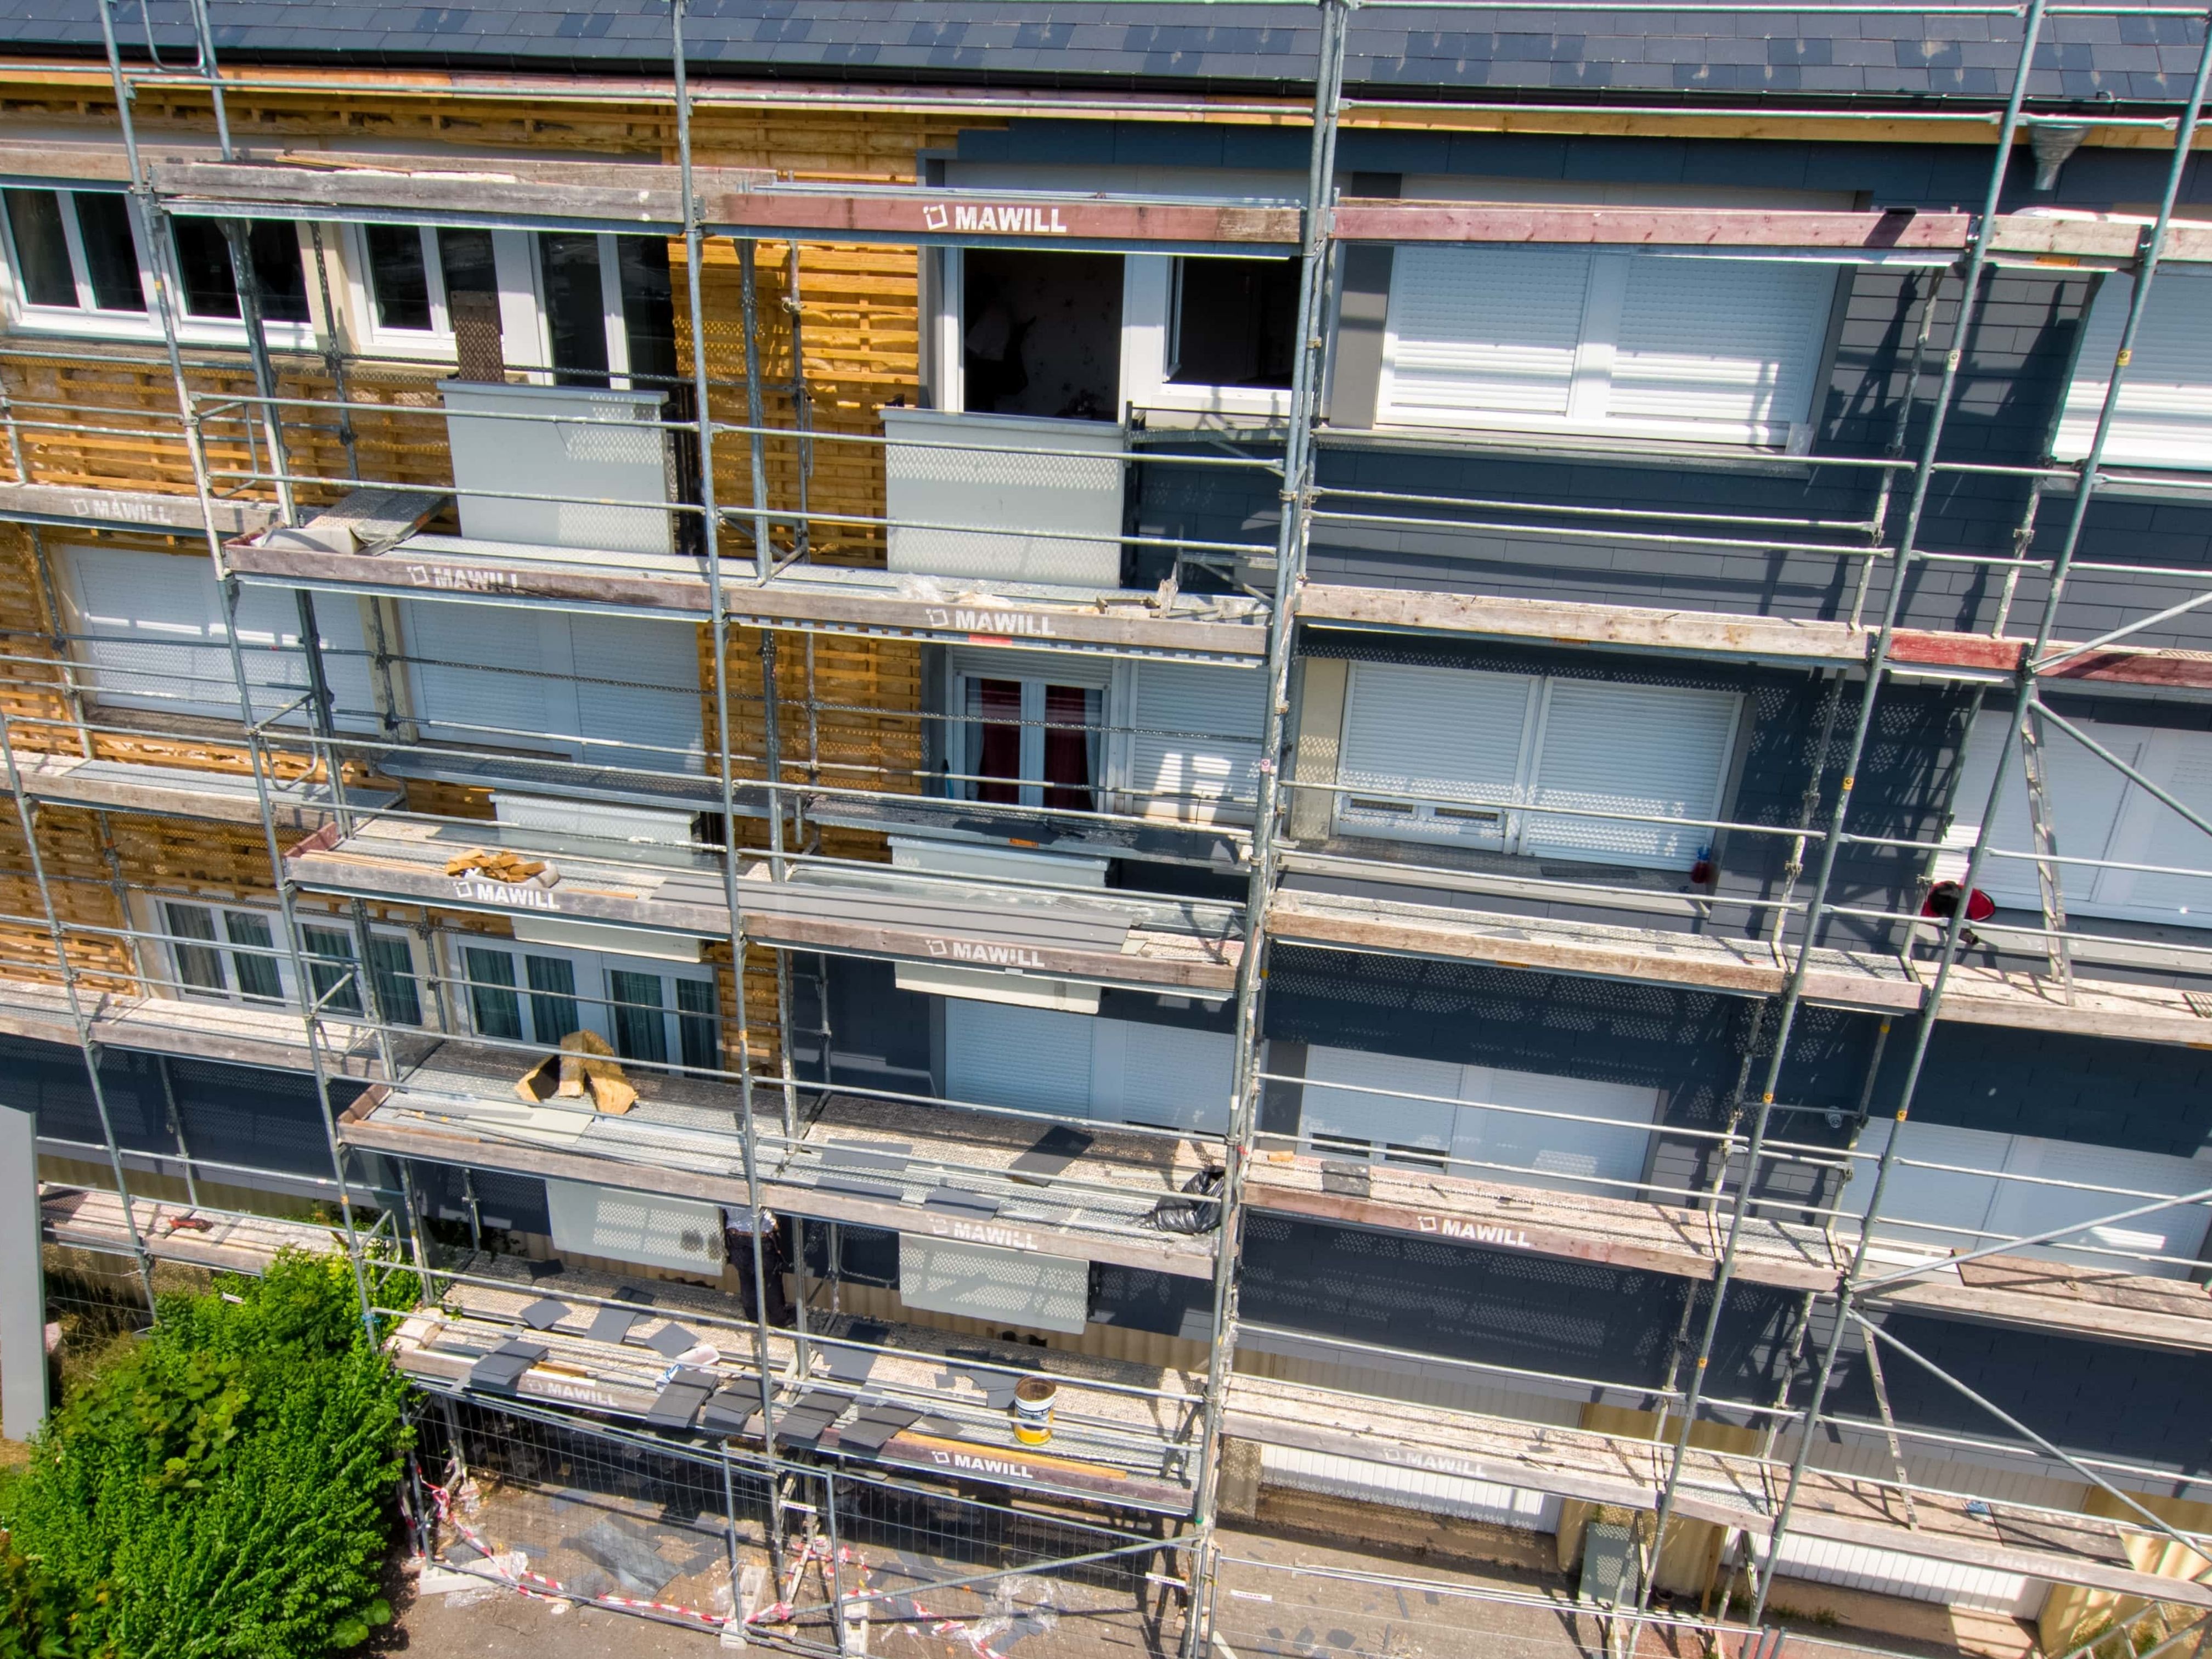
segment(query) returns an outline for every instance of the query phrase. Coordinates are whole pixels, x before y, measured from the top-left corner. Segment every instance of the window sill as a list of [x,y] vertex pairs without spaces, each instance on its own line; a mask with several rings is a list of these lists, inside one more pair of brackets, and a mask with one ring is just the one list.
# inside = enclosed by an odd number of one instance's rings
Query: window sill
[[[165,338],[159,323],[129,313],[95,313],[19,310],[10,320],[10,331],[19,336],[66,340],[90,340],[160,347]],[[179,344],[188,347],[246,348],[249,341],[241,323],[187,319],[178,325]],[[269,323],[264,331],[271,350],[308,353],[320,349],[312,324]]]
[[1567,461],[1598,460],[1626,465],[1677,466],[1685,461],[1770,476],[1799,478],[1808,477],[1819,465],[1818,456],[1791,456],[1778,446],[1661,438],[1632,434],[1608,436],[1589,433],[1553,433],[1490,427],[1453,428],[1379,424],[1372,428],[1345,428],[1324,424],[1317,432],[1318,441],[1329,447],[1391,449],[1465,453],[1473,451],[1496,457]]

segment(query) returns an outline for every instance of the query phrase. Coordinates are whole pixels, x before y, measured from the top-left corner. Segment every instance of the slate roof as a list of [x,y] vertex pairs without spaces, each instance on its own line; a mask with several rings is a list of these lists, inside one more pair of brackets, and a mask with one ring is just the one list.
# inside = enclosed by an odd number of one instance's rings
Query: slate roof
[[[1766,99],[1794,105],[1839,100],[2002,101],[2021,34],[2017,16],[1924,15],[1907,4],[1872,1],[1855,15],[1796,15],[1778,7],[1735,12],[1366,11],[1355,14],[1346,83],[1369,91],[1452,89],[1513,96],[1649,101]],[[1088,85],[1214,92],[1292,89],[1310,76],[1318,30],[1313,8],[1258,0],[1185,3],[1126,0],[991,3],[991,0],[694,0],[686,27],[697,73],[987,84]],[[670,40],[667,0],[482,0],[463,4],[380,4],[373,0],[210,0],[218,53],[227,62],[342,62],[350,67],[501,67],[593,72],[662,70]],[[2048,20],[2031,93],[2038,100],[2129,105],[2181,102],[2195,69],[2202,23],[2183,16],[2063,15]],[[0,51],[99,51],[96,0],[0,0]],[[144,0],[163,52],[190,49],[185,0]],[[134,45],[146,35],[137,3],[117,5],[118,32]]]

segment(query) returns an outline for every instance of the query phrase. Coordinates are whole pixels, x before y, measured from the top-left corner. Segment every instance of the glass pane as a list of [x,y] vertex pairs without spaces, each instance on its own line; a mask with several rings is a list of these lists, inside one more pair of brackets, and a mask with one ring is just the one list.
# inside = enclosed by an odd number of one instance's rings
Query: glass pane
[[505,952],[468,948],[464,952],[472,1024],[479,1035],[495,1039],[520,1040],[523,1036],[520,1001],[514,988],[516,983],[514,959]]
[[547,323],[556,382],[560,385],[605,386],[607,366],[605,303],[601,284],[598,237],[592,234],[542,233],[538,236]]
[[[1021,777],[1021,718],[1022,687],[1019,681],[972,679],[968,682],[969,717],[973,722],[973,751],[969,769],[981,778],[1018,780]],[[1020,795],[1016,783],[970,783],[966,792],[972,799],[1017,805]]]
[[576,988],[573,964],[563,959],[530,956],[526,958],[528,983],[532,993],[530,1000],[535,1041],[550,1046],[557,1045],[564,1036],[581,1029],[581,1019],[575,997]]
[[675,326],[668,241],[662,237],[617,237],[617,254],[623,319],[630,370],[641,389],[666,386],[677,374]]
[[716,988],[713,981],[678,979],[675,982],[682,1063],[692,1070],[712,1070],[720,1065]]
[[168,933],[175,937],[171,945],[178,980],[182,987],[221,994],[228,991],[219,951],[200,945],[174,942],[182,939],[214,940],[216,934],[211,911],[202,907],[168,903],[165,907]]
[[1043,749],[1044,805],[1050,807],[1089,811],[1093,802],[1089,787],[1093,775],[1091,759],[1096,734],[1089,728],[1096,722],[1092,693],[1082,688],[1048,685],[1045,688],[1046,719]]
[[496,294],[497,287],[492,234],[488,229],[441,228],[437,233],[441,270],[449,305],[454,295],[465,293]]
[[219,223],[206,219],[179,218],[169,221],[185,311],[189,316],[236,319],[240,313],[227,240]]
[[264,320],[301,323],[310,320],[300,234],[297,227],[282,221],[255,221],[249,228],[247,243]]
[[67,246],[58,193],[51,191],[9,189],[4,191],[9,222],[13,236],[17,277],[27,303],[39,306],[76,308],[79,303]]
[[[282,998],[282,983],[277,963],[273,954],[249,954],[247,949],[239,949],[230,954],[239,994],[250,999],[276,1000]],[[259,951],[274,951],[273,938],[267,919],[260,915],[225,911],[224,928],[230,945]]]
[[378,324],[384,328],[428,331],[433,326],[428,276],[424,262],[422,232],[416,228],[371,225],[364,232],[369,258],[370,280]]
[[1179,261],[1175,363],[1169,377],[1174,384],[1285,389],[1291,383],[1298,293],[1298,262],[1288,259],[1253,260],[1201,258]]
[[119,193],[76,193],[73,197],[88,278],[94,292],[94,304],[99,309],[143,313],[147,307],[127,199]]
[[606,972],[617,1051],[626,1059],[665,1062],[668,1057],[661,978],[658,974],[644,974],[609,969]]
[[312,959],[307,963],[314,995],[319,1006],[328,1012],[358,1015],[363,1012],[358,982],[349,972],[355,962],[350,935],[343,931],[302,925],[301,934],[304,952]]
[[414,973],[411,952],[405,939],[371,934],[368,944],[369,966],[374,997],[382,1018],[388,1023],[417,1026],[422,1024],[417,982]]

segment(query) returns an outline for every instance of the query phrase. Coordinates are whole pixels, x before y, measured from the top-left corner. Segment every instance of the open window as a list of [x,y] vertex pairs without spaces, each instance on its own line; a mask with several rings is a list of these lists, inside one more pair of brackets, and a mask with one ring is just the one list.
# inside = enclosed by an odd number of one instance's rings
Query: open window
[[954,263],[959,271],[959,352],[964,390],[961,407],[969,413],[1117,422],[1121,413],[1123,258],[1118,255],[969,248]]
[[[2212,469],[2212,276],[2190,267],[2161,264],[2148,297],[2104,453],[2106,461],[2173,468]],[[2078,459],[2087,455],[2094,438],[2135,289],[2132,274],[2114,271],[2102,279],[2084,326],[2071,381],[2052,447],[2058,459]]]
[[1124,395],[1136,407],[1267,416],[1285,413],[1294,365],[1300,264],[1297,259],[1133,256],[1127,262]]
[[[24,329],[92,335],[156,336],[159,331],[154,252],[129,197],[121,191],[9,188],[3,191],[15,321]],[[228,341],[239,337],[242,312],[229,240],[218,221],[180,216],[169,221],[171,237],[163,260],[180,309],[179,327],[187,340]],[[298,227],[285,221],[254,221],[246,229],[245,247],[272,343],[293,347],[310,343],[310,313]]]
[[1740,700],[1734,692],[1364,662],[1352,665],[1344,715],[1334,818],[1338,834],[1443,842],[1528,856],[1659,870],[1688,870],[1712,839],[1709,829],[1642,819],[1715,819],[1734,747]]
[[445,359],[454,356],[454,304],[464,295],[485,295],[497,301],[504,357],[509,365],[563,386],[667,390],[676,375],[674,314],[666,239],[565,232],[532,234],[448,227],[366,226],[354,233],[356,315],[372,345],[400,355]]

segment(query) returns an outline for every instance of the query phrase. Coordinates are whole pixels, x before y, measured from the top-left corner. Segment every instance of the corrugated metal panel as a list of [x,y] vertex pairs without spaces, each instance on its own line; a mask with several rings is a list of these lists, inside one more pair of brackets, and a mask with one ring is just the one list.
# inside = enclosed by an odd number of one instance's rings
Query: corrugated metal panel
[[900,1298],[910,1307],[1072,1334],[1083,1330],[1088,1309],[1089,1263],[1085,1261],[1008,1250],[908,1234],[902,1236]]
[[1115,1020],[1093,1020],[1091,1024],[1093,1043],[1093,1096],[1095,1114],[1147,1125],[1212,1134],[1226,1133],[1234,1079],[1234,1041],[1230,1034]]
[[1394,259],[1382,402],[1387,418],[1439,420],[1472,414],[1516,412],[1561,416],[1568,411],[1593,256],[1580,251],[1421,246],[1399,248]]
[[1507,802],[1516,798],[1528,714],[1539,682],[1532,677],[1358,662],[1352,666],[1338,775],[1346,792],[1338,798],[1337,821],[1349,833],[1417,835],[1486,846],[1504,845],[1510,814],[1498,806],[1458,809],[1391,799],[1403,794]]
[[1560,1501],[1557,1497],[1508,1486],[1265,1443],[1261,1448],[1262,1483],[1362,1502],[1389,1504],[1549,1534],[1558,1530]]
[[[2212,277],[2165,264],[2151,290],[2105,453],[2107,460],[2201,468],[2212,435]],[[2069,459],[2085,457],[2090,447],[2132,298],[2134,277],[2125,272],[2106,274],[2083,330],[2075,375],[2053,446],[2056,456]]]
[[[1538,805],[1673,817],[1709,818],[1716,817],[1740,699],[1730,694],[1679,688],[1626,686],[1554,678],[1549,685],[1533,783],[1533,799]],[[1565,816],[1531,815],[1522,835],[1522,850],[1652,868],[1686,868],[1712,838],[1711,830]]]
[[[664,418],[661,393],[449,381],[440,386],[448,413],[447,429],[463,536],[487,540],[625,554],[668,555],[672,551],[672,514],[658,508],[598,505],[601,501],[656,501],[672,497],[672,461],[668,434],[653,423]],[[523,495],[582,497],[581,502],[513,500],[501,491]]]
[[544,1183],[552,1237],[556,1248],[601,1257],[716,1276],[724,1255],[720,1211],[715,1206],[636,1194],[579,1182],[548,1179]]
[[1212,823],[1220,817],[1249,820],[1256,793],[1267,686],[1265,675],[1231,668],[1150,661],[1134,665],[1135,694],[1130,716],[1128,784],[1140,813],[1185,822]]
[[[1122,432],[1119,426],[1093,422],[887,408],[883,413],[887,444],[888,568],[897,572],[1112,588],[1120,586],[1122,504]],[[1066,532],[1109,540],[1074,540]]]

